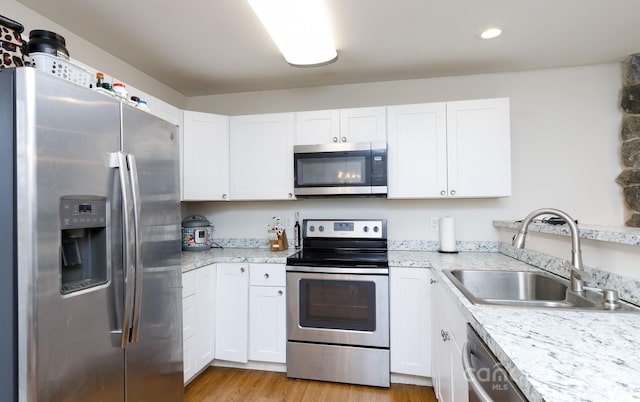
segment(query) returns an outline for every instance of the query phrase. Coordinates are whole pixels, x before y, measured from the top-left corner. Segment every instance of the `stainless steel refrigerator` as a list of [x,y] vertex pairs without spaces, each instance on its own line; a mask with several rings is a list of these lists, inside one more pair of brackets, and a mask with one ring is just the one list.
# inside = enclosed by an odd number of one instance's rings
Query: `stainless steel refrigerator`
[[0,400],[39,401],[128,401],[179,401],[183,400],[179,177],[179,142],[176,126],[103,95],[67,82],[47,73],[25,67],[0,71],[0,254],[4,260],[0,273]]

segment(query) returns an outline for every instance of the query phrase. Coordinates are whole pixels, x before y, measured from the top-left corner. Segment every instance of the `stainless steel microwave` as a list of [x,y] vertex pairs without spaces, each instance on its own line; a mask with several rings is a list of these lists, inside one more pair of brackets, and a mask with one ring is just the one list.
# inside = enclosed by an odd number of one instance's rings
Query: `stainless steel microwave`
[[383,142],[349,143],[294,146],[294,191],[297,196],[355,195],[385,195],[387,191],[387,144]]

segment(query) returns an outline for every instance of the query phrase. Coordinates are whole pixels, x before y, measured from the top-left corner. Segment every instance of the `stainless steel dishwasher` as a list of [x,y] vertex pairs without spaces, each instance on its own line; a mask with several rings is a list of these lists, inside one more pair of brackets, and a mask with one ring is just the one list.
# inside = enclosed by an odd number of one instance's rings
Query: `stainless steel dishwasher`
[[471,326],[467,323],[467,341],[463,347],[462,354],[463,366],[469,385],[469,402],[519,402],[527,400],[502,365],[492,353]]

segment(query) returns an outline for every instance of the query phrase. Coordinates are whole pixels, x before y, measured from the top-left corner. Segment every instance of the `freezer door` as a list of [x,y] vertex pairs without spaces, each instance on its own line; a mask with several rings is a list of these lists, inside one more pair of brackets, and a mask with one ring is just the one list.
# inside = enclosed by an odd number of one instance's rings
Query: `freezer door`
[[123,136],[123,153],[134,156],[137,173],[137,181],[140,197],[139,245],[142,259],[142,272],[136,272],[136,294],[133,315],[132,342],[126,347],[126,401],[180,402],[183,397],[181,266],[181,240],[179,190],[179,141],[176,127],[147,113],[122,105]]
[[[124,354],[120,346],[122,279],[119,225],[119,205],[115,169],[110,168],[110,153],[119,150],[119,102],[32,68],[23,68],[16,71],[16,185],[17,207],[19,401],[122,401],[124,393]],[[91,205],[102,205],[103,223],[94,222],[89,230],[80,229],[92,215]],[[67,230],[62,227],[64,204],[70,208]],[[75,197],[81,199],[84,206],[68,201]],[[101,278],[92,282],[94,275]]]

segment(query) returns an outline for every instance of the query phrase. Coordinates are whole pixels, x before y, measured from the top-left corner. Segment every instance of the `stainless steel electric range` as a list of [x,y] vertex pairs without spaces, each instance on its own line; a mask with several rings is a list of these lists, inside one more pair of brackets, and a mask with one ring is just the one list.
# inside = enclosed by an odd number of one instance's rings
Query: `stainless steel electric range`
[[339,220],[318,219],[302,221],[303,249],[287,259],[287,377],[388,387],[390,383],[389,350],[389,271],[387,253],[387,223],[385,219],[365,220]]

